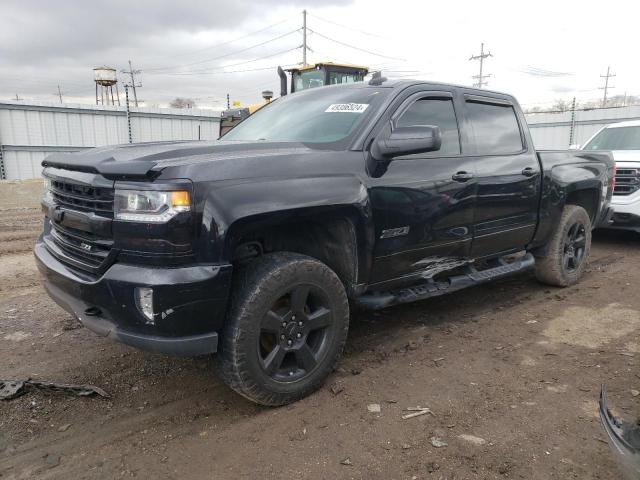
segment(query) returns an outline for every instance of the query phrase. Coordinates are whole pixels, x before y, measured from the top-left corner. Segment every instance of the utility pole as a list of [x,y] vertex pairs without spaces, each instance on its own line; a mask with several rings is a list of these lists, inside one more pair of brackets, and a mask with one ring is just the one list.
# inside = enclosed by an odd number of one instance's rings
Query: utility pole
[[15,100],[18,101],[22,101],[23,99],[24,98],[20,98],[16,92],[15,96]]
[[61,90],[60,85],[58,85],[57,88],[57,94],[55,92],[54,95],[56,95],[59,97],[60,103],[64,103],[63,102],[62,98],[63,94]]
[[611,88],[615,88],[609,86],[609,78],[615,77],[616,75],[610,73],[610,66],[608,66],[606,75],[600,75],[601,78],[605,78],[605,83],[604,87],[599,87],[599,89],[603,89],[604,91],[603,101],[602,104],[602,108],[605,108],[606,106],[608,91]]
[[569,139],[569,147],[570,147],[574,144],[574,140],[576,121],[576,97],[574,96],[572,101],[571,108],[571,121]]
[[129,90],[129,85],[125,84],[124,86],[125,90],[125,96],[126,114],[128,133],[128,139],[129,143],[133,143],[132,140],[131,116],[130,113]]
[[135,70],[133,69],[131,60],[128,61],[129,66],[129,70],[122,70],[121,73],[130,75],[131,85],[133,92],[135,106],[138,107],[138,103],[136,87],[142,87],[142,84],[136,84],[135,79],[135,75],[140,74],[142,70]]
[[469,59],[469,61],[475,60],[479,60],[479,75],[471,77],[478,80],[473,86],[475,87],[482,88],[489,83],[484,78],[488,78],[492,75],[490,74],[483,75],[483,63],[485,58],[492,57],[492,55],[489,51],[485,53],[484,50],[484,43],[481,43],[481,50],[480,55],[472,55]]
[[230,109],[230,96],[228,92],[226,96],[227,105],[227,109]]
[[306,9],[302,11],[303,15],[303,43],[302,47],[303,57],[302,64],[303,62],[303,67],[307,65],[307,13]]

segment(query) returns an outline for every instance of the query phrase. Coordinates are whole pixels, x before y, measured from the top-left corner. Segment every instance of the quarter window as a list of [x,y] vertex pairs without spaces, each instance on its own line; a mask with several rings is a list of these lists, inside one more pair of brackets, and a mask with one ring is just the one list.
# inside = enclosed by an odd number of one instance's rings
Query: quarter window
[[424,125],[439,126],[442,137],[442,144],[440,150],[432,153],[438,156],[456,154],[460,154],[460,146],[458,128],[452,100],[451,99],[429,98],[424,98],[413,103],[401,116],[396,122],[396,126],[400,127]]
[[471,101],[467,101],[466,105],[470,124],[474,134],[476,150],[479,155],[492,155],[516,153],[523,149],[522,137],[514,109],[509,105],[491,104]]

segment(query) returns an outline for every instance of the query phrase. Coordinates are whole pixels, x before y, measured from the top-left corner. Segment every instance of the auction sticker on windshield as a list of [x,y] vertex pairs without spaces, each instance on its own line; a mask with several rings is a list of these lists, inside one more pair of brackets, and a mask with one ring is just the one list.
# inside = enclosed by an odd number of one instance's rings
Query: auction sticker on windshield
[[368,108],[369,104],[348,103],[344,104],[333,104],[328,107],[325,111],[325,113],[362,113]]

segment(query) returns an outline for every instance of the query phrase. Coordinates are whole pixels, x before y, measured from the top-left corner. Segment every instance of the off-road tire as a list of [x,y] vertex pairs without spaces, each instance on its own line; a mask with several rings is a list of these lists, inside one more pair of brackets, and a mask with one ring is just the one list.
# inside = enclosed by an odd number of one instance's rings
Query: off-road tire
[[[564,287],[576,284],[583,274],[587,264],[590,250],[592,233],[590,218],[585,209],[576,205],[565,205],[556,229],[549,242],[547,251],[545,255],[536,259],[535,270],[535,275],[540,282],[553,286]],[[583,256],[579,264],[574,270],[566,267],[566,244],[570,230],[576,225],[583,225],[585,241]]]
[[[349,306],[344,286],[336,274],[322,262],[304,255],[287,252],[279,252],[263,255],[234,273],[230,310],[222,336],[216,362],[222,378],[230,388],[253,402],[268,406],[280,406],[299,400],[319,388],[333,369],[342,351],[347,338],[349,322]],[[332,313],[331,328],[332,336],[327,341],[325,354],[315,367],[298,380],[290,382],[276,381],[264,371],[259,346],[262,320],[283,294],[301,284],[310,285],[323,291]]]

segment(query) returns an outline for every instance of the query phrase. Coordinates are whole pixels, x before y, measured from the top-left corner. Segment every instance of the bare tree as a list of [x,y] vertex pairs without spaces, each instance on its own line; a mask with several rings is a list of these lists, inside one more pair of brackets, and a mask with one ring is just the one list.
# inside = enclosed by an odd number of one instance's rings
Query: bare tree
[[180,97],[176,98],[170,102],[170,107],[174,108],[183,109],[189,109],[194,108],[196,107],[196,103],[193,99]]
[[558,111],[562,112],[569,111],[571,108],[571,102],[566,101],[561,99],[555,101],[551,108],[552,111]]

